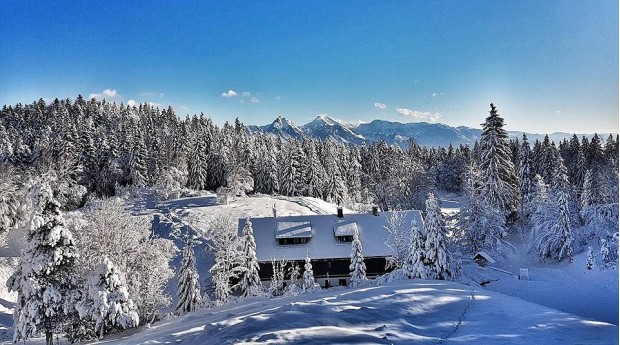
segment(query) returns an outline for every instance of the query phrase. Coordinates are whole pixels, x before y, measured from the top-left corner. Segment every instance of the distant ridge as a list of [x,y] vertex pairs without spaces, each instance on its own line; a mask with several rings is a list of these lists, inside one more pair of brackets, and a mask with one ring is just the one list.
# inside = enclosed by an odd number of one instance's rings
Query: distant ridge
[[[480,137],[482,129],[463,126],[455,127],[440,123],[428,123],[424,122],[412,123],[402,123],[376,119],[368,123],[359,122],[354,124],[345,122],[325,115],[319,115],[307,124],[300,126],[282,116],[278,116],[271,124],[260,126],[247,126],[250,133],[261,132],[289,138],[299,139],[304,136],[351,144],[368,144],[382,140],[391,145],[395,144],[405,148],[412,139],[421,146],[431,147],[467,145],[472,146]],[[525,133],[531,144],[536,140],[542,141],[546,134],[530,133],[517,131],[508,131],[510,138],[520,138]],[[558,142],[572,137],[573,133],[555,132],[548,134],[551,141]],[[584,136],[591,138],[595,133],[585,134],[577,134],[579,140]],[[604,140],[608,137],[610,133],[597,133]]]

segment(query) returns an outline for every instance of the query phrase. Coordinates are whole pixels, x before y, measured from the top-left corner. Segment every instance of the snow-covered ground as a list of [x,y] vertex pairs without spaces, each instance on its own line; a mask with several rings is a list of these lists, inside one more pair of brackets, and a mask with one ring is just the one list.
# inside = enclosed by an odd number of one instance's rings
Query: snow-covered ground
[[[480,267],[466,258],[463,268],[467,285],[451,282],[413,280],[357,289],[336,288],[312,294],[263,300],[249,300],[168,319],[154,324],[150,329],[142,328],[113,335],[100,343],[121,344],[214,344],[248,342],[253,343],[415,343],[538,344],[618,344],[618,269],[585,270],[585,253],[577,254],[573,263],[541,263],[526,252],[523,244],[513,243],[515,249],[489,267]],[[270,217],[275,203],[278,215],[336,214],[336,206],[317,199],[301,197],[255,196],[239,200],[228,205],[218,205],[214,194],[159,202],[148,192],[131,202],[130,208],[135,214],[154,216],[154,230],[161,236],[169,238],[176,228],[191,236],[200,238],[212,218],[219,215],[228,215],[234,219],[249,217]],[[8,343],[11,337],[13,294],[7,294],[3,283],[0,289],[0,339]],[[23,242],[18,233],[14,233],[7,247],[0,249],[0,259],[5,261],[0,267],[0,278],[8,277],[17,249]],[[197,268],[204,283],[213,258],[204,250],[207,245],[203,243],[196,248]],[[440,195],[442,212],[454,221],[460,206],[458,195]],[[530,281],[522,281],[507,272],[517,273],[520,268],[529,268]],[[171,281],[168,290],[174,297],[176,281]],[[180,263],[180,255],[173,263],[176,268]],[[490,281],[483,287],[477,284],[483,281]]]
[[609,344],[618,342],[618,326],[592,320],[484,289],[443,281],[410,280],[357,289],[337,288],[315,294],[260,300],[247,300],[240,303],[202,310],[158,323],[150,329],[139,330],[133,335],[116,335],[100,343],[108,344],[226,344],[230,343],[315,344],[361,343],[384,344],[402,343],[441,344]]

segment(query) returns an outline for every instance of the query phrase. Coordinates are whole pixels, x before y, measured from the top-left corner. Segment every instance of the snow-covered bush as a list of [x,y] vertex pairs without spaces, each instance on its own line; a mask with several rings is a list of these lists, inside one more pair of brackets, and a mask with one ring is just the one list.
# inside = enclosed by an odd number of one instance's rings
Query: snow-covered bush
[[166,171],[162,173],[158,179],[155,184],[155,189],[156,193],[162,200],[175,199],[180,197],[183,193],[184,188],[187,183],[187,172],[176,167],[169,167]]
[[94,201],[87,205],[84,212],[83,220],[74,222],[79,255],[79,271],[85,274],[99,267],[100,259],[106,256],[115,264],[119,271],[126,273],[129,296],[134,302],[138,309],[141,324],[151,322],[157,317],[159,308],[170,306],[171,297],[163,292],[167,283],[175,275],[169,264],[177,252],[177,248],[171,240],[161,238],[153,234],[151,227],[150,220],[144,217],[132,216],[124,210],[124,201],[119,198],[111,198],[106,200]]
[[279,260],[272,258],[271,262],[272,266],[272,275],[268,291],[271,296],[280,296],[284,294],[285,288],[285,281],[284,283],[286,268],[289,262],[283,259]]
[[411,240],[411,236],[413,224],[405,224],[406,219],[405,217],[405,213],[401,212],[392,212],[387,217],[387,225],[383,226],[390,234],[385,243],[393,252],[393,255],[387,258],[389,265],[397,269],[402,268],[408,255],[409,244]]
[[137,327],[139,323],[139,318],[136,307],[130,297],[124,276],[117,268],[111,260],[104,258],[103,262],[88,276],[86,298],[77,307],[80,319],[85,319],[94,321],[94,326],[99,338],[114,329],[124,329]]

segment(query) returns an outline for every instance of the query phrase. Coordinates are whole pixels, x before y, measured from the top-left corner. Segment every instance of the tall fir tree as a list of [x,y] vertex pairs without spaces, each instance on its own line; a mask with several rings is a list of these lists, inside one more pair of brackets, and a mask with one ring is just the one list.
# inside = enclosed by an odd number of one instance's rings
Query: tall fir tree
[[491,103],[491,109],[484,125],[480,143],[480,167],[483,178],[483,183],[481,192],[481,196],[487,200],[489,204],[499,209],[507,214],[515,210],[518,203],[517,189],[518,185],[514,166],[511,159],[511,153],[509,145],[507,132],[503,129],[504,121],[499,115],[495,106]]
[[259,274],[259,267],[256,255],[256,246],[252,224],[249,218],[245,222],[242,235],[243,237],[243,263],[241,267],[239,287],[243,296],[253,295],[257,293],[261,285]]

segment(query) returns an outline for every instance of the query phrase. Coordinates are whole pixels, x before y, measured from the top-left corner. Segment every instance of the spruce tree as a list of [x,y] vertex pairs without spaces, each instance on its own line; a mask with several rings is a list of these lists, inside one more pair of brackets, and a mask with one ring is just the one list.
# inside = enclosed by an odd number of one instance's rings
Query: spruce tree
[[243,229],[243,263],[241,268],[240,277],[241,280],[239,284],[242,296],[246,296],[254,294],[258,292],[257,290],[261,285],[259,274],[259,267],[256,255],[256,245],[254,237],[252,224],[249,218],[245,222]]
[[484,125],[480,143],[480,167],[483,177],[482,196],[488,203],[504,212],[509,213],[514,210],[518,203],[517,188],[517,179],[515,173],[515,167],[511,160],[511,151],[509,145],[507,132],[503,129],[504,121],[499,115],[495,106],[491,103],[491,109]]
[[541,234],[538,240],[538,253],[541,259],[554,258],[561,262],[564,258],[568,258],[569,262],[573,262],[574,238],[570,218],[569,202],[567,192],[560,190],[557,194],[557,200],[558,206],[556,218],[554,223],[550,224],[545,232]]
[[196,262],[191,241],[188,240],[185,244],[182,261],[178,276],[177,290],[178,302],[176,308],[177,312],[185,313],[195,311],[196,307],[201,304],[199,276],[195,266]]
[[366,266],[364,262],[364,257],[362,252],[363,248],[360,239],[358,230],[355,230],[353,238],[352,247],[350,257],[351,261],[349,267],[351,277],[350,282],[351,286],[355,287],[359,286],[362,282],[367,280],[366,275]]
[[14,317],[14,342],[31,338],[41,331],[45,333],[47,345],[53,343],[53,333],[63,330],[64,322],[72,308],[69,304],[68,294],[74,289],[71,275],[77,255],[72,233],[66,228],[65,221],[59,209],[59,204],[54,200],[52,192],[48,184],[38,184],[33,187],[31,193],[34,212],[31,219],[27,246],[22,255],[19,265],[14,273],[7,281],[7,288],[18,293]]
[[425,223],[426,239],[424,246],[425,250],[425,263],[428,267],[429,271],[429,276],[434,279],[447,280],[451,278],[452,274],[450,266],[450,254],[446,247],[446,243],[445,226],[437,200],[433,194],[429,193],[426,203],[426,219]]
[[425,238],[417,227],[413,227],[412,232],[412,236],[410,240],[409,247],[408,256],[407,256],[403,266],[403,270],[406,276],[411,279],[420,278],[425,280],[428,276],[427,272],[428,270],[424,263],[425,259]]

